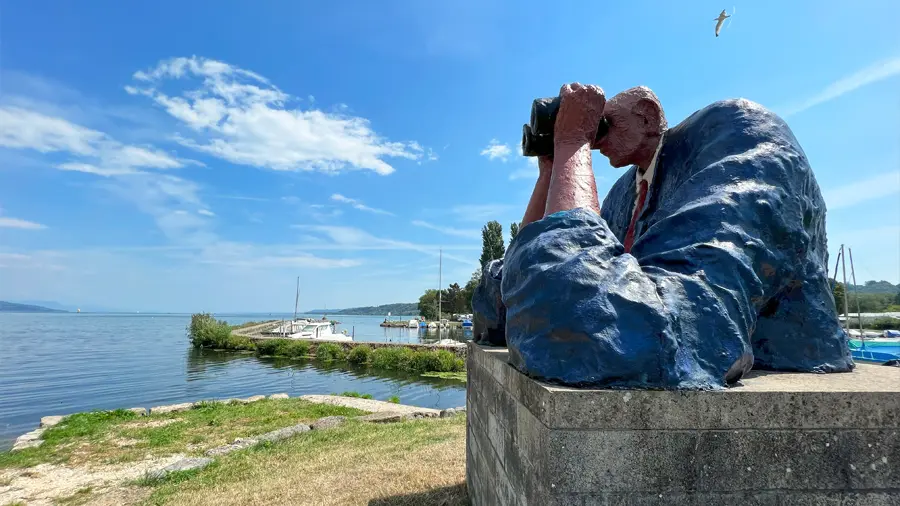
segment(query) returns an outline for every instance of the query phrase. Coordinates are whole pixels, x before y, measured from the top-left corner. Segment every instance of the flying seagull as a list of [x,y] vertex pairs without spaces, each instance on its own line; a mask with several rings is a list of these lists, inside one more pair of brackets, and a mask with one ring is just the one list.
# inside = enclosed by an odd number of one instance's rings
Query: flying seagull
[[717,22],[715,30],[715,36],[718,37],[722,26],[724,21],[731,16],[726,14],[726,10],[723,10],[715,20]]

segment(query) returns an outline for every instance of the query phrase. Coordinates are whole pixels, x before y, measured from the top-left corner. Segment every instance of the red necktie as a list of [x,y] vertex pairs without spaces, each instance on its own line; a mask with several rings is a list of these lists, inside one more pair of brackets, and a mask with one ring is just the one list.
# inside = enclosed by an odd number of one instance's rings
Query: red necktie
[[628,253],[630,252],[634,242],[634,238],[635,228],[638,217],[643,209],[648,189],[648,184],[646,180],[640,181],[638,200],[635,207],[631,221],[628,228],[624,243],[625,252]]

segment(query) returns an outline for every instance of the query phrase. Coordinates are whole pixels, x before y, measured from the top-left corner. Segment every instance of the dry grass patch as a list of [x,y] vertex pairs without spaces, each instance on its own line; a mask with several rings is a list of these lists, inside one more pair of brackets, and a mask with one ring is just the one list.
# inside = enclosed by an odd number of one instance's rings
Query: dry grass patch
[[465,471],[465,417],[445,419],[415,420],[394,424],[369,424],[353,421],[335,429],[306,433],[279,444],[259,447],[219,458],[218,465],[174,483],[164,483],[147,499],[148,504],[199,505],[292,504],[341,505],[421,506],[435,505],[450,506],[467,504],[464,487]]

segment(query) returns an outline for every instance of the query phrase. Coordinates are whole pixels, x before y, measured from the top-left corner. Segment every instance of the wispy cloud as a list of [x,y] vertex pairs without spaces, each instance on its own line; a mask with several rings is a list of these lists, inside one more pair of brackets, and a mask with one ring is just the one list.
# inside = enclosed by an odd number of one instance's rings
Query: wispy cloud
[[12,228],[28,230],[38,230],[47,228],[45,225],[25,220],[0,216],[0,228]]
[[381,209],[368,206],[356,199],[350,198],[340,194],[331,194],[331,200],[345,204],[347,204],[356,209],[359,210],[375,214],[379,214],[393,216],[394,213]]
[[[386,140],[373,131],[367,119],[346,114],[346,107],[330,113],[315,109],[303,110],[289,106],[295,99],[272,84],[264,76],[226,63],[199,57],[162,60],[155,68],[134,73],[135,86],[125,86],[129,94],[147,96],[162,107],[173,117],[193,131],[192,135],[178,137],[180,144],[234,163],[276,170],[314,170],[333,173],[346,169],[371,170],[383,176],[396,170],[384,160],[393,157],[415,160],[432,159],[432,153],[415,142],[394,142]],[[200,80],[199,87],[187,90],[179,96],[168,95],[158,88],[166,81],[182,79]]]
[[232,200],[254,201],[261,202],[266,202],[270,200],[269,198],[255,197],[251,196],[231,195],[217,195],[216,198]]
[[440,250],[444,249],[443,258],[453,260],[465,264],[471,264],[478,261],[475,256],[463,257],[448,253],[448,251],[478,251],[481,246],[477,244],[444,246],[412,243],[412,242],[379,237],[356,227],[317,225],[292,225],[293,228],[323,235],[332,242],[318,241],[307,245],[303,244],[302,248],[312,250],[324,250],[335,249],[344,251],[361,250],[405,250],[418,252],[437,258]]
[[215,213],[209,210],[205,209],[201,209],[197,211],[198,214],[209,217],[213,217],[216,216]]
[[830,84],[821,91],[795,106],[786,110],[784,115],[789,116],[806,110],[822,103],[830,101],[868,85],[900,74],[900,56],[892,59],[881,61],[871,65],[852,74],[844,77]]
[[482,233],[478,230],[461,229],[436,225],[422,220],[415,220],[411,222],[413,225],[434,230],[442,233],[448,235],[472,239],[479,239]]
[[489,143],[487,147],[483,149],[480,153],[482,156],[486,156],[490,160],[498,159],[505,162],[511,154],[512,152],[509,146],[505,144],[501,144],[497,139],[492,139]]
[[876,175],[841,187],[825,190],[823,194],[828,210],[833,210],[851,207],[872,200],[900,193],[900,171],[894,171]]
[[77,159],[56,165],[61,170],[83,172],[107,177],[117,175],[129,174],[148,169],[178,169],[188,164],[203,165],[199,162],[179,159],[154,147],[128,145],[118,142],[107,134],[72,123],[63,118],[49,116],[36,111],[10,106],[1,106],[0,111],[0,146],[16,149],[29,149],[44,153],[65,152]]
[[458,219],[465,221],[470,221],[482,223],[492,220],[499,220],[505,215],[513,211],[514,206],[505,204],[461,204],[450,209],[451,213],[457,216]]

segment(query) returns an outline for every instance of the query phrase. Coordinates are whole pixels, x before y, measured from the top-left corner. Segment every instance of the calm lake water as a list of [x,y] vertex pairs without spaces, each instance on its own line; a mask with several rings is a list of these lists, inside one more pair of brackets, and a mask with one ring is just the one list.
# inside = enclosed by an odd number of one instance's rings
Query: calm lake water
[[[401,374],[384,374],[349,366],[330,366],[315,362],[262,358],[244,354],[192,349],[185,334],[191,315],[73,314],[26,314],[0,313],[0,450],[8,449],[15,437],[36,428],[41,416],[96,410],[158,405],[216,398],[240,397],[286,392],[291,395],[340,393],[346,391],[366,393],[383,400],[395,395],[405,404],[437,408],[465,405],[465,386],[458,382]],[[337,328],[355,332],[355,341],[431,342],[439,338],[470,339],[459,330],[426,333],[411,329],[380,328],[383,316],[333,316],[342,323]],[[250,321],[283,318],[289,319],[290,315],[220,314],[215,316],[234,324]]]

